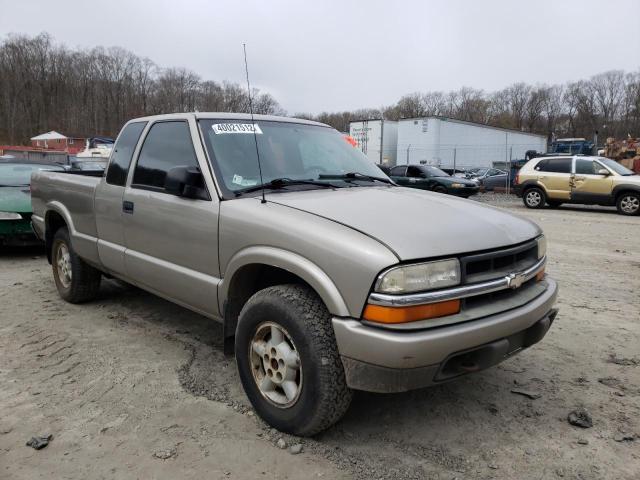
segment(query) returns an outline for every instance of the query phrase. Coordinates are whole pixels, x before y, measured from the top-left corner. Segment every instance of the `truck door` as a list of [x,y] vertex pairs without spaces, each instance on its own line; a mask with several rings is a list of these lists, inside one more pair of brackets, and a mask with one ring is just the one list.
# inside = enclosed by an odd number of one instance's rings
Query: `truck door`
[[540,161],[535,168],[537,172],[537,182],[544,186],[547,194],[551,199],[558,200],[570,200],[571,190],[570,185],[573,157],[561,157],[559,158],[550,158]]
[[597,161],[586,159],[576,158],[575,165],[575,171],[571,183],[571,200],[580,203],[613,203],[612,188],[613,190],[613,180],[611,176],[599,174],[597,172],[606,168]]
[[126,125],[121,132],[116,141],[105,175],[96,188],[94,206],[98,239],[97,245],[100,261],[106,269],[115,274],[125,275],[124,258],[125,245],[122,218],[122,200],[130,164],[142,133],[148,122],[134,122]]
[[204,172],[209,172],[203,150],[198,142],[198,154],[194,146],[194,140],[199,141],[195,120],[186,120],[155,121],[149,128],[141,146],[133,172],[129,177],[129,185],[125,190],[122,203],[125,243],[125,264],[128,277],[142,286],[163,296],[209,316],[218,316],[217,288],[220,276],[218,261],[218,229],[219,201],[211,182],[203,191],[202,198],[189,198],[169,193],[165,190],[165,179],[170,168],[182,166],[199,168]]

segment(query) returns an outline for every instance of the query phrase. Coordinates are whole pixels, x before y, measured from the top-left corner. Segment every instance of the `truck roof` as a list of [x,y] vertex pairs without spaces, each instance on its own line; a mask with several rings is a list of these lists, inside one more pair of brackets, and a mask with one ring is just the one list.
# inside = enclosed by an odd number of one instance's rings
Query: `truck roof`
[[[193,115],[197,119],[212,119],[235,120],[251,120],[251,114],[247,113],[212,112],[187,112],[183,113],[177,113],[156,115],[134,118],[129,121],[137,121],[144,120],[148,121],[157,120],[183,119],[187,116]],[[303,124],[321,126],[331,128],[330,126],[322,123],[309,120],[282,116],[270,115],[254,114],[253,117],[255,121],[273,121]]]

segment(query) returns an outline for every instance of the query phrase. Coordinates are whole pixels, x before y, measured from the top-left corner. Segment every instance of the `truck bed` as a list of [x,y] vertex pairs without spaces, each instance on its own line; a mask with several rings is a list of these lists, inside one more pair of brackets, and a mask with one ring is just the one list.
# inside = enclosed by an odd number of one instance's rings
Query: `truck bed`
[[55,212],[63,217],[68,225],[73,225],[73,229],[70,233],[76,249],[80,255],[89,253],[88,258],[95,258],[95,243],[97,239],[97,233],[94,209],[94,192],[102,178],[70,172],[36,171],[32,175],[31,182],[32,220],[34,228],[40,237],[44,238],[44,230],[45,215],[47,211]]

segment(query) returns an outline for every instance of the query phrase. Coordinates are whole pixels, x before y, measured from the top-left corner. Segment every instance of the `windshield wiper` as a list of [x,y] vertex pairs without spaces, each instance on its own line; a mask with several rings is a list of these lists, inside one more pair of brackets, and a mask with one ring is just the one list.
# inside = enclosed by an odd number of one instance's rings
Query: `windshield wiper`
[[350,172],[343,174],[320,174],[319,177],[321,179],[339,179],[343,180],[348,179],[364,180],[377,181],[382,182],[388,184],[395,185],[395,182],[387,178],[373,176],[357,172]]
[[263,184],[258,185],[235,191],[236,196],[261,190],[262,188],[277,189],[293,185],[313,185],[328,188],[340,188],[332,183],[321,182],[310,180],[283,178],[277,178]]

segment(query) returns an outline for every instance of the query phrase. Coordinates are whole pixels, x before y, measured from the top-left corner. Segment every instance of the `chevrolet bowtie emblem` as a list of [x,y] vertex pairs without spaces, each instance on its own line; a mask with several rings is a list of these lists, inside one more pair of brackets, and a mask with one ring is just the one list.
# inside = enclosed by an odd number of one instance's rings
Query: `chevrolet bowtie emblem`
[[525,279],[525,275],[520,273],[511,273],[506,277],[508,284],[509,288],[513,289],[517,289],[518,288],[524,283]]

